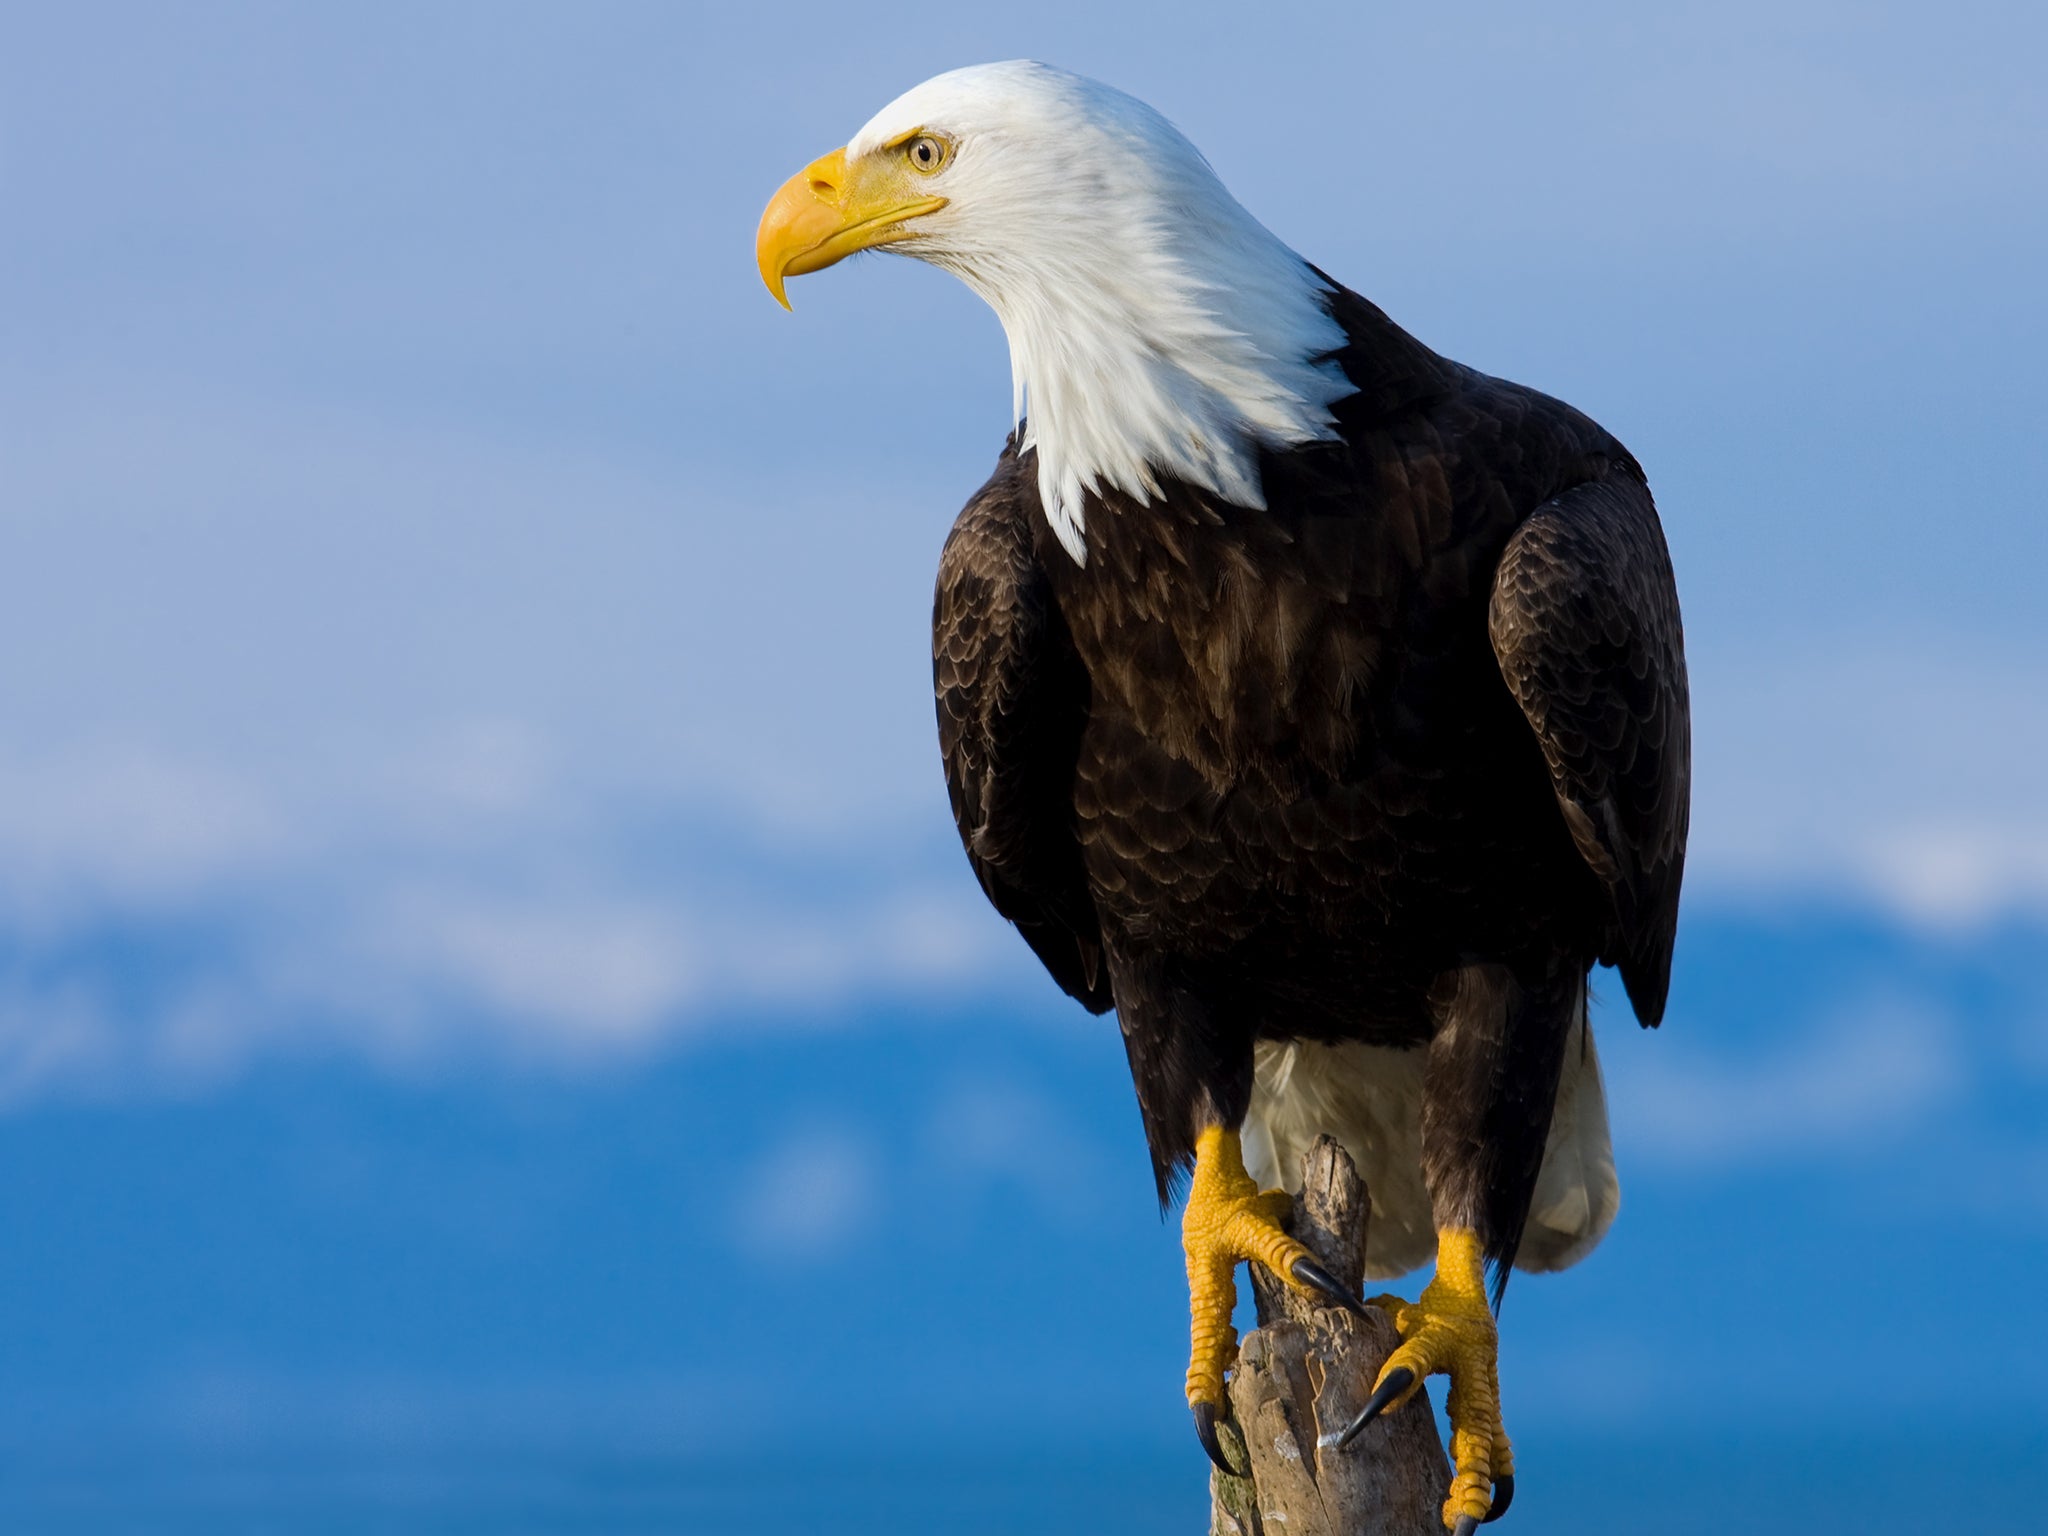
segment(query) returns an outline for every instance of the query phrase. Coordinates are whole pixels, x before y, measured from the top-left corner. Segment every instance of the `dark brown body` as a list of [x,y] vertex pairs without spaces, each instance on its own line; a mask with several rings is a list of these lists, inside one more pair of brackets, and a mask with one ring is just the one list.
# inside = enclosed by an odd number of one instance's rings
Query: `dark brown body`
[[1084,566],[1059,547],[1039,506],[1034,458],[1010,448],[957,525],[942,562],[934,630],[940,733],[957,820],[983,886],[1068,991],[1096,1010],[1118,1007],[1163,1198],[1202,1126],[1244,1118],[1258,1038],[1346,1040],[1430,1050],[1424,1105],[1425,1170],[1440,1223],[1478,1226],[1501,1272],[1512,1258],[1539,1165],[1564,1047],[1591,963],[1616,962],[1645,1024],[1663,1013],[1683,856],[1689,738],[1682,644],[1668,557],[1640,468],[1616,440],[1567,405],[1436,357],[1357,296],[1339,290],[1332,307],[1352,341],[1339,360],[1359,391],[1334,406],[1341,439],[1265,456],[1263,511],[1223,504],[1181,484],[1146,505],[1116,495],[1089,498]]

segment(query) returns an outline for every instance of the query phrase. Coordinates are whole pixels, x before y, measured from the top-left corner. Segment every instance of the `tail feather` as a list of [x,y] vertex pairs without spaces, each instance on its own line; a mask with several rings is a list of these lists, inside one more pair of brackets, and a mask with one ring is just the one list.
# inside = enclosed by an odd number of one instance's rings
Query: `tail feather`
[[[1368,1278],[1383,1279],[1404,1274],[1430,1261],[1437,1241],[1422,1170],[1420,1117],[1427,1050],[1269,1041],[1257,1045],[1255,1086],[1242,1137],[1248,1170],[1263,1187],[1299,1188],[1302,1158],[1317,1136],[1328,1132],[1342,1141],[1365,1179],[1371,1202],[1364,1270]],[[1544,1159],[1515,1261],[1517,1269],[1544,1273],[1571,1266],[1597,1246],[1620,1207],[1602,1079],[1583,993],[1571,1037]]]

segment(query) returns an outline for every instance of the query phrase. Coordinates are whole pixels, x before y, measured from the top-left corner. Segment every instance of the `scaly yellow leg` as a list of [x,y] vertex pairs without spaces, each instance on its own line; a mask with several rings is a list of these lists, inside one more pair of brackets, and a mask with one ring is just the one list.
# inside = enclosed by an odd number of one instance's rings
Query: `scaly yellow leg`
[[1442,1519],[1460,1536],[1505,1512],[1513,1491],[1513,1452],[1502,1423],[1499,1405],[1496,1325],[1485,1292],[1483,1250],[1476,1232],[1451,1227],[1440,1231],[1437,1274],[1414,1304],[1388,1294],[1371,1301],[1391,1314],[1403,1342],[1384,1364],[1367,1407],[1344,1437],[1346,1441],[1381,1411],[1398,1409],[1422,1389],[1423,1378],[1440,1373],[1450,1376],[1448,1400],[1454,1474]]
[[1195,1167],[1183,1218],[1183,1240],[1190,1288],[1191,1344],[1186,1393],[1203,1445],[1217,1465],[1234,1472],[1223,1455],[1213,1426],[1223,1401],[1223,1375],[1235,1353],[1236,1337],[1231,1319],[1235,1304],[1234,1270],[1240,1261],[1256,1260],[1303,1290],[1356,1310],[1360,1305],[1280,1226],[1291,1204],[1284,1190],[1260,1191],[1244,1167],[1238,1132],[1212,1126],[1198,1134]]

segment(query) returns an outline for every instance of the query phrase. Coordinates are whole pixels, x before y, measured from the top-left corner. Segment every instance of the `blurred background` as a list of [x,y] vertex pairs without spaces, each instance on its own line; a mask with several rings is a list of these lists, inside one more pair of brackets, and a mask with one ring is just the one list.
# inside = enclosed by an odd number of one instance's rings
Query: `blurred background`
[[1272,229],[1444,352],[1570,399],[1630,443],[1657,488],[1686,603],[1698,737],[1693,855],[1669,1022],[1637,1032],[1608,977],[1603,1039],[1625,1197],[1614,1235],[1576,1271],[1516,1281],[1504,1312],[1505,1407],[1524,1475],[1510,1530],[1929,1530],[1995,1518],[2048,1474],[2048,817],[2047,391],[2048,21],[2022,4],[1089,5],[0,6],[0,1526],[11,1532],[1200,1530],[1206,1472],[1180,1400],[1186,1309],[1176,1226],[1159,1220],[1116,1030],[1066,1003],[978,896],[947,815],[929,711],[928,604],[939,544],[1008,429],[1008,358],[995,319],[944,275],[881,256],[793,284],[793,318],[761,291],[750,245],[766,197],[905,87],[962,62],[1037,55],[1120,84],[1175,118]]

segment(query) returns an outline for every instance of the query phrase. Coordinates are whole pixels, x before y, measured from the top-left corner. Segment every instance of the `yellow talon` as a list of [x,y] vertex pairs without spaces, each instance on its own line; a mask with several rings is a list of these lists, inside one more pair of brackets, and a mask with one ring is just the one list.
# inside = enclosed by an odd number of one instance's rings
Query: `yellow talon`
[[1392,1295],[1373,1298],[1373,1303],[1391,1313],[1402,1342],[1381,1368],[1379,1383],[1401,1368],[1413,1373],[1414,1383],[1388,1405],[1391,1412],[1413,1397],[1428,1374],[1447,1374],[1450,1378],[1447,1409],[1452,1428],[1453,1481],[1443,1511],[1444,1524],[1454,1528],[1461,1519],[1482,1521],[1492,1508],[1495,1485],[1513,1476],[1512,1448],[1503,1426],[1499,1406],[1496,1325],[1485,1294],[1483,1249],[1475,1232],[1451,1227],[1440,1232],[1437,1274],[1414,1304]]
[[1238,1133],[1213,1126],[1198,1135],[1195,1166],[1183,1218],[1183,1241],[1190,1287],[1191,1353],[1185,1394],[1191,1407],[1222,1404],[1224,1372],[1235,1353],[1236,1337],[1231,1321],[1236,1299],[1234,1272],[1238,1262],[1252,1258],[1305,1291],[1315,1293],[1293,1270],[1298,1261],[1310,1258],[1308,1250],[1280,1229],[1291,1202],[1284,1190],[1260,1191],[1245,1169]]

